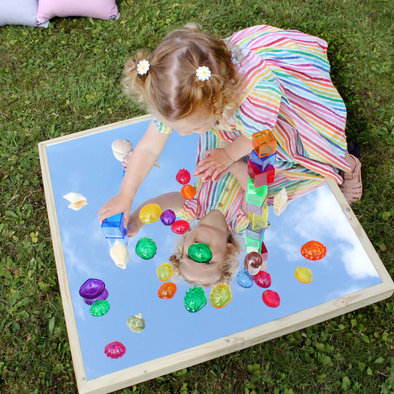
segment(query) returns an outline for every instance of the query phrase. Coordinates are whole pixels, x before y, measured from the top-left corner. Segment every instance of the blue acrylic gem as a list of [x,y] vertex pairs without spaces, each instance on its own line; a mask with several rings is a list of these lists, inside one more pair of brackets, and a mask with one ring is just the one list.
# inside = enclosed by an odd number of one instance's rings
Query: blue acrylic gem
[[123,238],[124,236],[123,212],[118,214],[110,217],[104,220],[101,225],[104,234],[106,238]]
[[244,270],[240,270],[237,275],[237,282],[240,286],[244,288],[248,288],[252,287],[253,283],[254,282],[253,277],[248,271]]
[[253,150],[251,154],[251,161],[262,173],[266,170],[268,166],[274,166],[274,165],[276,161],[276,157],[277,153],[276,152],[270,155],[262,157],[258,157],[257,153]]

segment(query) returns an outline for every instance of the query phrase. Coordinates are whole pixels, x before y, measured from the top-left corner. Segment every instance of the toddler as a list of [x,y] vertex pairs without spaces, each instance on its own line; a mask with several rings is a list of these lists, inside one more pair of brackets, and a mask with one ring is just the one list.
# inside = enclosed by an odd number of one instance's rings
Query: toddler
[[326,54],[327,44],[324,40],[295,31],[284,31],[274,27],[262,25],[245,29],[222,41],[200,31],[193,25],[187,25],[182,29],[172,32],[161,42],[151,56],[140,51],[126,63],[124,83],[127,93],[137,95],[154,117],[145,134],[135,149],[118,194],[109,200],[99,211],[100,220],[120,212],[124,213],[126,223],[136,191],[150,170],[165,146],[169,133],[175,128],[182,136],[194,133],[204,134],[211,129],[211,138],[217,139],[217,148],[206,150],[205,157],[198,164],[195,174],[205,180],[218,180],[227,170],[230,165],[251,152],[252,148],[251,140],[252,134],[265,129],[270,129],[278,141],[275,183],[269,186],[269,204],[280,189],[285,187],[290,201],[310,191],[324,183],[324,177],[334,178],[340,185],[343,181],[340,171],[346,179],[342,187],[347,201],[352,202],[360,198],[362,191],[360,161],[347,153],[345,132],[346,109],[342,100],[332,83],[329,74],[330,69]]

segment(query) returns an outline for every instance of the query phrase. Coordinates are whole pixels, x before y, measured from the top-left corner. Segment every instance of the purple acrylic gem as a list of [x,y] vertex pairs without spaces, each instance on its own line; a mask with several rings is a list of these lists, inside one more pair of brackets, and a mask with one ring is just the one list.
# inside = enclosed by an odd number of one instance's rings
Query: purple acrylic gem
[[168,210],[163,211],[160,217],[161,220],[164,225],[168,226],[172,225],[176,218],[176,217],[175,213],[170,209],[166,209]]
[[101,295],[103,292],[105,288],[105,284],[102,280],[90,278],[80,287],[79,293],[81,297],[89,299],[93,299]]
[[108,298],[109,294],[108,290],[106,289],[104,289],[102,293],[97,297],[92,299],[84,298],[84,302],[88,305],[90,306],[91,305],[97,300],[106,300]]

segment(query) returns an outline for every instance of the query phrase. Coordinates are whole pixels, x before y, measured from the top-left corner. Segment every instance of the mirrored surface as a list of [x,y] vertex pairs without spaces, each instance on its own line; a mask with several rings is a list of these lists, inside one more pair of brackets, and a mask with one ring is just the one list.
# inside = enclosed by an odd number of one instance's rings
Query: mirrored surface
[[[176,279],[177,291],[173,299],[163,300],[156,294],[161,283],[156,274],[156,269],[168,260],[174,249],[176,235],[159,221],[145,226],[136,237],[128,241],[130,260],[125,270],[118,268],[111,259],[108,246],[101,229],[97,216],[99,208],[119,190],[124,170],[112,153],[111,145],[114,140],[122,138],[130,140],[135,146],[146,130],[149,120],[99,133],[47,146],[49,166],[64,257],[87,380],[92,379],[174,353],[275,320],[382,282],[375,269],[328,186],[324,186],[303,197],[292,202],[281,216],[277,217],[270,206],[269,219],[271,226],[266,232],[265,243],[269,253],[267,270],[272,278],[271,289],[279,293],[281,301],[279,308],[269,308],[262,301],[263,289],[255,285],[248,289],[240,288],[234,277],[231,285],[233,301],[222,309],[214,309],[209,302],[209,289],[204,290],[208,301],[206,306],[196,313],[189,313],[184,306],[184,295],[191,285]],[[199,135],[183,137],[173,132],[159,160],[160,168],[153,168],[135,198],[133,208],[148,199],[165,192],[180,191],[181,185],[174,179],[179,169],[186,168],[193,174]],[[80,287],[89,277],[103,280],[109,293],[110,310],[103,317],[93,317],[79,293]],[[327,247],[327,255],[320,261],[307,261],[300,253],[301,246],[311,240],[318,240]],[[152,260],[144,260],[135,254],[135,245],[142,236],[152,238],[157,244],[157,253]],[[104,354],[104,347],[112,341],[120,341],[126,348],[126,355],[114,361]],[[62,197],[71,192],[81,193],[87,200],[87,204],[78,211],[67,208],[70,203]],[[131,332],[126,322],[127,317],[142,313],[147,327],[140,333]],[[295,269],[300,266],[310,268],[314,277],[310,284],[301,284],[294,276]],[[244,251],[239,259],[242,270]]]

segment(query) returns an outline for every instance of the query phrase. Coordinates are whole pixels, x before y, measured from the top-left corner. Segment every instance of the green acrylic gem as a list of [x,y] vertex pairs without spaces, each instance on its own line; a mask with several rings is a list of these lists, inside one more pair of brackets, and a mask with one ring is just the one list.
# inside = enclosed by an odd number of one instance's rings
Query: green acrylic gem
[[105,315],[109,310],[110,308],[110,303],[106,300],[96,300],[91,306],[90,308],[90,312],[93,316],[98,317]]
[[208,245],[204,243],[193,243],[195,244],[190,245],[188,249],[188,256],[193,260],[199,263],[208,263],[212,258],[212,253]]
[[142,258],[146,260],[153,258],[156,253],[157,249],[155,242],[151,239],[147,237],[142,237],[138,242],[135,250],[137,254],[138,255]]
[[207,301],[204,290],[201,287],[195,286],[194,287],[189,289],[186,293],[184,299],[184,303],[185,307],[188,311],[193,313],[197,312],[203,308],[206,305]]

